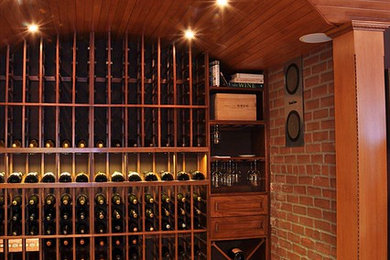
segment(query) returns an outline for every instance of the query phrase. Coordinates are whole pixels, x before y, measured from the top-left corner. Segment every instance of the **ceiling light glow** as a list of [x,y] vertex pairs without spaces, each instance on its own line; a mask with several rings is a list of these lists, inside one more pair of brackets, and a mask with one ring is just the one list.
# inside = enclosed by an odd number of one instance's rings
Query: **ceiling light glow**
[[192,29],[187,29],[184,34],[185,38],[189,40],[191,40],[195,38],[195,34],[194,31],[190,30]]
[[27,28],[30,33],[34,33],[38,32],[39,28],[38,25],[34,24],[29,24],[27,27]]
[[222,7],[227,5],[228,4],[228,0],[218,0],[216,1],[217,5]]

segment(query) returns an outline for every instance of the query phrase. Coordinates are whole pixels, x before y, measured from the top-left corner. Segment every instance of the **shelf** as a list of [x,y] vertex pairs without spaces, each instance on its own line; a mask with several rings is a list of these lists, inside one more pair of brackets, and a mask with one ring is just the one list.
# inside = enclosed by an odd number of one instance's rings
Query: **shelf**
[[262,88],[242,88],[228,87],[222,86],[218,87],[214,86],[209,88],[211,94],[212,93],[220,92],[241,93],[259,93],[264,91],[264,89]]
[[97,182],[79,183],[75,182],[67,183],[58,183],[60,182],[52,183],[0,183],[0,189],[20,189],[51,188],[100,188],[129,187],[140,187],[163,186],[167,186],[171,187],[176,186],[207,186],[210,182],[207,180],[190,180],[188,181],[157,181],[149,182],[145,181],[133,182],[126,181],[122,182]]
[[261,193],[265,193],[265,191],[263,190],[259,190],[262,188],[258,186],[259,187],[252,186],[248,184],[241,184],[243,185],[224,186],[216,188],[217,187],[211,187],[212,193],[213,194],[220,194],[222,193],[231,195],[233,192],[234,194],[238,193],[243,192],[241,193],[249,194],[249,192],[253,192],[258,194]]
[[33,154],[44,153],[48,154],[53,153],[59,153],[63,154],[74,153],[81,153],[85,154],[92,153],[205,153],[209,151],[208,147],[125,147],[119,148],[0,148],[0,153],[15,154]]
[[265,121],[261,120],[253,121],[249,121],[231,120],[210,120],[209,123],[211,125],[226,125],[239,127],[242,126],[252,126],[261,125],[265,125]]
[[265,157],[263,156],[245,157],[233,156],[229,158],[216,158],[212,156],[211,157],[211,162],[220,161],[265,161]]

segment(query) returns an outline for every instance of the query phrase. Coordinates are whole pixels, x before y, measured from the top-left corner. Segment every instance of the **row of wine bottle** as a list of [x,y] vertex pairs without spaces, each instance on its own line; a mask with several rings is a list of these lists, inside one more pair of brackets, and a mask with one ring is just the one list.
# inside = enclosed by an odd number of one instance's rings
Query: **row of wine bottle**
[[[28,141],[27,147],[30,148],[35,148],[39,147],[39,143],[37,139],[32,139]],[[56,147],[55,144],[54,140],[50,139],[47,139],[44,143],[44,147],[47,148],[52,148]],[[12,141],[10,145],[11,148],[21,148],[22,146],[22,142],[18,139]],[[80,148],[84,148],[88,147],[88,144],[86,140],[80,139],[77,143],[77,147]],[[61,143],[61,147],[64,148],[68,148],[72,147],[70,140],[64,139]],[[95,145],[95,147],[100,148],[106,147],[105,146],[105,142],[102,140],[98,140]],[[121,147],[122,145],[121,141],[117,140],[113,140],[111,145],[113,146],[111,147]],[[3,139],[0,139],[0,147],[6,147],[5,143]]]
[[[131,170],[128,174],[128,181],[134,182],[135,181],[171,181],[175,179],[174,175],[170,172],[166,171],[163,171],[158,174],[150,171],[146,172],[142,175]],[[116,171],[111,174],[111,179],[107,174],[103,172],[99,172],[95,174],[94,179],[95,182],[106,182],[110,181],[115,182],[124,182],[125,178],[124,174],[118,171]],[[176,174],[176,180],[182,181],[193,180],[204,180],[205,178],[204,174],[199,171],[193,171],[190,173],[183,171],[181,171]],[[23,174],[20,172],[13,172],[8,176],[7,181],[9,183],[21,183],[23,180]],[[36,172],[30,172],[24,176],[24,183],[39,183],[39,174]],[[56,182],[56,175],[52,172],[46,172],[42,177],[40,181],[46,183],[52,183]],[[58,181],[63,183],[72,182],[73,180],[72,175],[68,172],[62,172],[59,177]],[[75,176],[74,181],[77,182],[89,182],[89,177],[85,172],[80,172]],[[5,183],[5,173],[0,171],[0,183]]]
[[[128,222],[128,228],[127,232],[141,232],[143,228],[143,218],[145,222],[144,230],[150,232],[159,230],[168,231],[177,229],[182,230],[186,230],[191,229],[191,209],[193,213],[193,229],[202,229],[206,227],[206,205],[204,197],[198,193],[192,193],[193,202],[191,204],[191,198],[190,194],[177,193],[175,199],[172,194],[164,193],[161,194],[161,198],[160,205],[151,192],[144,194],[143,202],[136,194],[132,193],[127,195],[128,212],[126,220],[125,208],[125,201],[119,193],[114,192],[108,201],[104,193],[97,193],[94,198],[93,203],[94,208],[93,219],[95,233],[102,234],[109,232],[108,220],[111,216],[111,233],[120,233],[125,232],[126,222]],[[57,234],[56,223],[59,220],[59,231],[61,235],[68,235],[73,233],[73,224],[75,224],[75,230],[76,234],[86,234],[90,233],[90,203],[88,195],[84,193],[78,194],[75,201],[75,210],[73,210],[73,201],[72,196],[68,193],[63,193],[60,198],[59,203],[59,218],[56,218],[57,211],[56,204],[56,198],[54,194],[50,193],[45,195],[42,206],[43,214],[42,220],[40,218],[39,194],[32,194],[26,197],[25,206],[25,234],[33,236],[39,234],[39,221],[41,220],[44,235],[53,235]],[[21,195],[14,195],[8,203],[8,235],[18,236],[22,234],[22,214],[23,199]],[[0,195],[0,223],[4,223],[4,197]],[[4,235],[4,224],[2,224],[0,230]],[[111,211],[108,215],[109,206],[109,202],[111,206]],[[73,214],[75,214],[75,222],[73,222]],[[177,225],[175,229],[175,222],[177,218]],[[161,227],[160,224],[159,218],[161,218]],[[174,201],[177,201],[176,207]]]
[[[94,239],[95,259],[100,260],[110,259],[117,260],[126,259],[126,253],[130,256],[128,259],[133,260],[142,259],[141,252],[142,238],[139,236],[128,236],[128,242],[129,246],[126,251],[126,237],[122,236],[114,236],[111,241],[112,253],[111,257],[108,257],[109,251],[109,239],[106,237],[97,237]],[[156,245],[157,241],[147,241],[153,243],[146,246],[152,245],[153,247],[147,250],[145,258],[147,259],[151,258],[156,259],[170,260],[175,259],[175,244],[174,239],[162,238],[161,259],[159,256],[158,246]],[[78,260],[86,260],[90,259],[90,238],[76,238],[75,248],[77,253],[76,258]],[[187,260],[191,259],[191,238],[179,238],[177,250],[179,260]],[[68,260],[73,259],[73,239],[63,238],[59,240],[60,254],[60,260]],[[56,239],[44,239],[44,258],[49,260],[51,255],[55,260],[56,252]],[[193,246],[194,252],[194,259],[206,259],[207,255],[206,248],[199,243],[195,243]],[[238,260],[239,258],[233,258]]]
[[[37,139],[32,139],[27,143],[26,148],[39,148],[39,143]],[[44,143],[43,148],[56,148],[55,142],[51,139],[47,139]],[[21,148],[22,144],[21,140],[17,139],[12,141],[9,145],[10,148]],[[79,148],[85,148],[89,147],[86,140],[81,139],[77,142],[76,147]],[[118,148],[122,147],[122,141],[118,140],[112,140],[110,148]],[[61,142],[61,148],[71,148],[72,146],[71,142],[66,139]],[[102,140],[98,140],[93,147],[102,148],[106,147],[106,143]],[[129,140],[129,146],[135,147],[139,146],[139,141]],[[149,139],[144,142],[150,147],[156,146],[155,140],[150,141]],[[8,146],[5,143],[4,139],[0,139],[0,148],[4,148]],[[165,146],[171,146],[170,141],[166,142]],[[197,147],[201,146],[201,141],[197,141]],[[184,144],[189,143],[188,139],[187,141],[183,141]],[[181,145],[184,146],[186,145]]]

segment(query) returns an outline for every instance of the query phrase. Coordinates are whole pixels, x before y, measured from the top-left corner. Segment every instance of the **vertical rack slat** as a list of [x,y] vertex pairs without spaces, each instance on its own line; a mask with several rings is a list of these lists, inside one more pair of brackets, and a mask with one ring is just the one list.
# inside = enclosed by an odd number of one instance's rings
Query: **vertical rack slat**
[[108,136],[108,140],[106,141],[107,147],[111,147],[112,133],[112,127],[111,123],[112,117],[111,108],[112,110],[111,101],[112,103],[111,94],[111,82],[112,78],[111,71],[111,66],[112,62],[111,57],[111,34],[109,31],[108,36],[108,40],[107,49],[108,47],[107,56],[107,88],[108,106],[109,106],[107,110],[108,116],[107,126]]
[[194,228],[195,230],[194,223],[194,202],[193,198],[194,190],[194,186],[190,186],[190,217],[191,225],[190,223],[191,229],[191,259],[194,259]]
[[94,75],[95,53],[95,44],[94,33],[92,32],[90,33],[89,56],[89,106],[90,104],[89,113],[89,147],[93,147],[94,145],[94,106],[93,108],[94,100]]
[[[22,193],[22,223],[21,221],[22,227],[22,236],[25,236],[26,234],[26,228],[25,226],[26,220],[25,216],[26,212],[26,204],[25,202],[26,198],[25,189],[21,189]],[[20,240],[22,240],[22,259],[25,260],[26,258],[26,239],[24,238]]]
[[[129,65],[129,59],[128,54],[129,56],[128,39],[128,34],[126,34],[124,44],[124,55],[125,59],[124,70],[124,104],[128,105],[128,91],[129,77],[128,73]],[[123,141],[124,147],[128,147],[128,112],[129,108],[126,107],[124,110],[125,114],[124,115],[124,143]]]
[[141,44],[141,102],[142,106],[141,111],[141,146],[144,147],[145,145],[145,110],[144,106],[145,98],[145,55],[145,49],[144,34],[142,35]]
[[55,88],[56,88],[55,92],[56,104],[55,111],[56,115],[55,122],[55,138],[54,143],[55,141],[55,147],[60,147],[59,132],[60,127],[59,124],[59,116],[60,90],[59,88],[60,84],[60,43],[59,36],[57,33],[56,42],[56,73],[55,71],[56,77],[55,76],[56,83]]
[[23,63],[22,82],[22,114],[21,118],[22,122],[21,123],[22,129],[21,133],[22,135],[21,140],[22,138],[22,147],[26,147],[25,138],[25,119],[26,99],[26,80],[27,76],[26,72],[27,62],[27,43],[25,39],[23,42]]
[[[188,55],[189,65],[188,63],[189,69],[188,67],[189,73],[189,105],[192,106],[193,102],[193,87],[192,62],[192,49],[191,40],[189,43]],[[193,147],[193,110],[194,109],[190,108],[189,115],[190,115],[189,120],[189,146]]]
[[42,119],[42,111],[43,91],[43,39],[41,36],[40,40],[39,53],[39,86],[38,84],[39,90],[39,95],[38,99],[39,104],[38,113],[38,139],[38,146],[41,147],[43,142],[42,139],[42,124],[43,126]]
[[76,133],[75,118],[75,111],[76,91],[76,67],[77,61],[76,57],[77,53],[77,37],[75,32],[73,35],[72,55],[72,105],[72,132],[72,138],[71,143],[72,147],[76,147],[76,142],[75,137]]
[[[177,78],[176,71],[176,48],[175,44],[173,44],[172,48],[173,70],[173,93],[174,105],[177,105],[177,86],[176,82]],[[174,132],[173,136],[174,140],[174,147],[177,147],[177,138],[178,140],[177,131],[177,109],[174,109]]]
[[158,142],[157,146],[160,147],[161,147],[161,103],[161,40],[162,39],[158,38],[157,55],[157,88],[158,106],[159,106],[158,111],[158,125],[157,123],[158,129],[157,138]]

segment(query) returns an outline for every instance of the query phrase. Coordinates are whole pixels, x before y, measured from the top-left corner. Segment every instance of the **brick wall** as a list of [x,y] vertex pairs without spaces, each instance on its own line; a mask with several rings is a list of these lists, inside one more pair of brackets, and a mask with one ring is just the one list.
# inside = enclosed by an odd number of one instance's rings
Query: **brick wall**
[[330,44],[303,57],[304,71],[305,144],[302,148],[285,148],[284,115],[284,90],[283,67],[274,68],[269,71],[270,121],[271,199],[271,251],[273,260],[282,259],[336,259],[336,211],[335,168],[334,122],[333,73],[332,46]]

